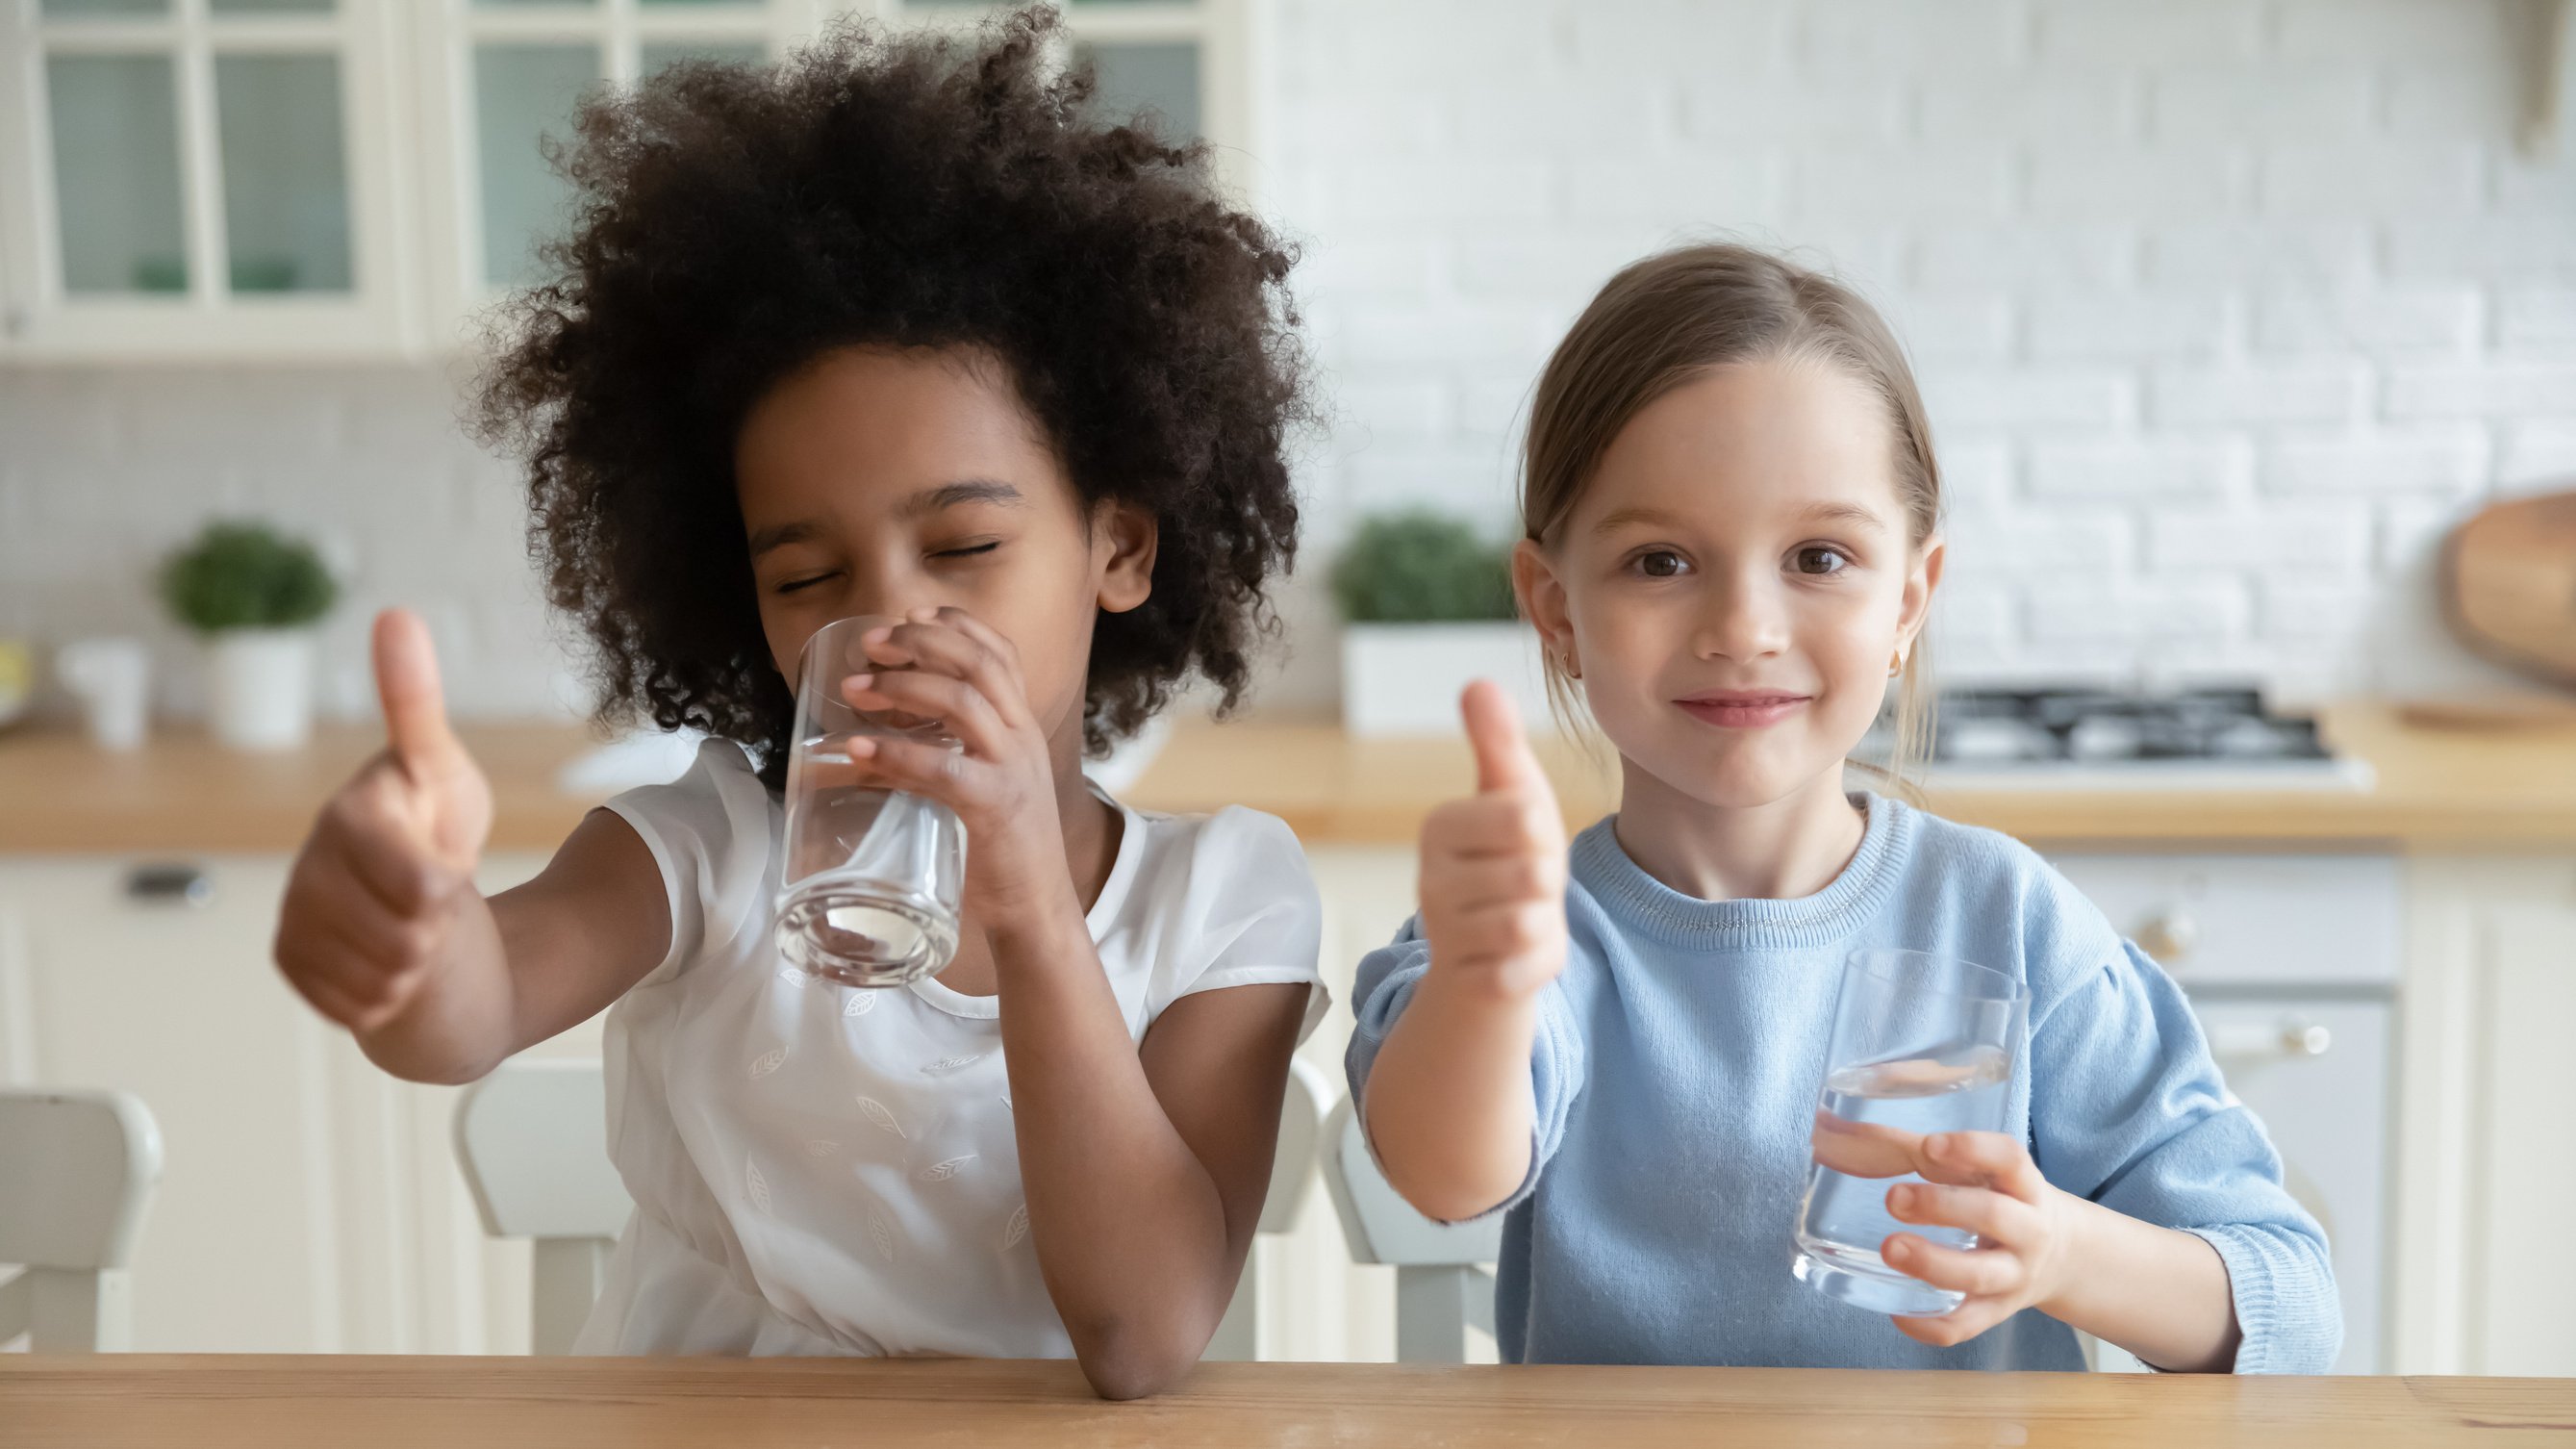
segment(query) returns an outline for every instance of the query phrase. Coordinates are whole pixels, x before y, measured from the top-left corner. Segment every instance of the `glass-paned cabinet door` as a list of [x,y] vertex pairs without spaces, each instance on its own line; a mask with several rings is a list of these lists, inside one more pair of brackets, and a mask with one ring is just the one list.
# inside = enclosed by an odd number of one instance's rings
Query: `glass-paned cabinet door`
[[559,166],[584,99],[684,61],[763,65],[813,36],[838,8],[838,0],[436,0],[422,0],[431,17],[422,48],[435,70],[425,87],[434,131],[453,146],[438,173],[448,178],[434,204],[449,242],[433,260],[446,328],[455,329],[507,291],[542,283],[556,274],[547,245],[562,239],[573,219],[574,196]]
[[[1236,172],[1249,146],[1245,0],[1055,0],[1072,40],[1067,61],[1090,64],[1095,74],[1094,112],[1100,119],[1144,124],[1171,141],[1205,139],[1214,145],[1219,173]],[[956,27],[978,23],[1017,7],[994,0],[880,0],[876,11],[904,23]]]
[[0,256],[8,260],[2,350],[22,356],[297,356],[398,353],[415,341],[406,279],[397,273],[395,177],[385,21],[398,0],[22,0],[0,7],[0,94],[25,94],[32,104],[0,106]]

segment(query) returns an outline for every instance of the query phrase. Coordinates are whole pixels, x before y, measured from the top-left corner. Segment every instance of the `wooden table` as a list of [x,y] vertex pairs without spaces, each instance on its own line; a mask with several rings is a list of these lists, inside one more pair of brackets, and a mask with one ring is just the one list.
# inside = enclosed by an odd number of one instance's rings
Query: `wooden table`
[[1165,1445],[1508,1449],[1512,1446],[1864,1446],[1869,1449],[2076,1445],[2203,1449],[2493,1444],[2523,1449],[2576,1445],[2576,1380],[2155,1378],[2149,1376],[1622,1368],[1204,1364],[1176,1391],[1128,1405],[1096,1401],[1069,1362],[208,1357],[0,1358],[0,1441],[15,1449],[108,1445],[185,1449],[321,1444],[529,1449],[874,1445],[1004,1446],[1011,1449]]

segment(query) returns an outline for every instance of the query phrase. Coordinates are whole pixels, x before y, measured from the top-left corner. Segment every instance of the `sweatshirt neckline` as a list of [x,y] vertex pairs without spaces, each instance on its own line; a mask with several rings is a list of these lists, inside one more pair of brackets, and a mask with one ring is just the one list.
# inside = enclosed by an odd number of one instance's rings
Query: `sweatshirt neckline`
[[1571,852],[1570,874],[1625,927],[1668,945],[1699,950],[1770,949],[1824,946],[1846,937],[1885,905],[1893,894],[1915,821],[1906,805],[1871,792],[1857,792],[1850,798],[1865,811],[1864,837],[1851,860],[1823,890],[1801,898],[1707,901],[1679,892],[1652,877],[1627,854],[1614,833],[1615,814],[1596,823],[1578,835]]

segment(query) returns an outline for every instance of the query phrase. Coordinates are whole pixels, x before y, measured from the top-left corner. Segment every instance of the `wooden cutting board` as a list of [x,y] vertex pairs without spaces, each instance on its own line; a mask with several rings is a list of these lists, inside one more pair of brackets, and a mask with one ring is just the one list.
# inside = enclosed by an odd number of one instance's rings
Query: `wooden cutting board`
[[2460,525],[2449,538],[2442,554],[2441,589],[2446,618],[2452,630],[2474,653],[2518,672],[2561,686],[2576,687],[2576,491],[2525,498],[2489,506]]

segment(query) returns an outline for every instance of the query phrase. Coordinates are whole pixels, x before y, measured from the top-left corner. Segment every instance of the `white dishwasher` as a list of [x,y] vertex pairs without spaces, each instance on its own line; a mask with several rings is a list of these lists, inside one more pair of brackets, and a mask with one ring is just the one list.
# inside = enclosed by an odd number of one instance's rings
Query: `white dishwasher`
[[2394,1004],[2402,947],[2399,861],[2391,855],[2149,854],[2063,851],[2049,858],[2121,930],[2165,966],[2185,989],[2231,1090],[2263,1120],[2284,1159],[2288,1186],[2328,1232],[2344,1315],[2345,1340],[2335,1373],[2375,1373],[2385,1354],[2381,1314],[2395,1093]]

